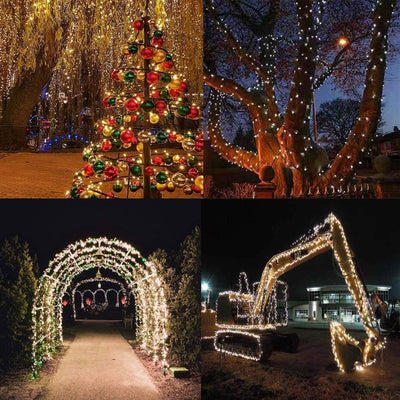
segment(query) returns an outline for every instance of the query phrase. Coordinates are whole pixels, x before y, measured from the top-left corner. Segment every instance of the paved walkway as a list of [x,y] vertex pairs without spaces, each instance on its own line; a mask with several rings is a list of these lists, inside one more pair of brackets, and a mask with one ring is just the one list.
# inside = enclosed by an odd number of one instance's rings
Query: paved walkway
[[81,321],[76,331],[76,336],[70,347],[61,361],[56,374],[46,389],[46,394],[42,397],[47,400],[104,400],[113,399],[136,400],[160,400],[162,397],[158,392],[151,378],[131,347],[121,335],[118,328],[119,321],[90,321]]

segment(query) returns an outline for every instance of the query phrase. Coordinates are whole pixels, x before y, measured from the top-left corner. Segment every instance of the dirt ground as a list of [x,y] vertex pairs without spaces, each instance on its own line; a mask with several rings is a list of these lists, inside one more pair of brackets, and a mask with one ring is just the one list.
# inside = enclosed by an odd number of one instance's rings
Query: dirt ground
[[[65,198],[66,191],[70,189],[74,175],[84,164],[82,157],[81,152],[69,153],[0,153],[0,198]],[[194,193],[189,196],[185,195],[181,190],[176,190],[171,193],[164,190],[162,193],[163,198],[181,198],[190,199],[201,198],[201,195]],[[130,198],[141,198],[143,191],[139,191],[130,195]]]
[[[202,352],[202,399],[275,399],[318,400],[371,399],[400,399],[400,339],[390,338],[383,354],[379,355],[376,363],[363,371],[359,371],[348,374],[341,373],[336,368],[331,350],[329,330],[297,329],[285,329],[284,332],[296,332],[299,336],[300,342],[298,352],[294,354],[279,352],[273,352],[268,362],[264,364],[230,356],[222,356],[214,351],[206,350]],[[361,333],[352,331],[352,335],[358,337]]]

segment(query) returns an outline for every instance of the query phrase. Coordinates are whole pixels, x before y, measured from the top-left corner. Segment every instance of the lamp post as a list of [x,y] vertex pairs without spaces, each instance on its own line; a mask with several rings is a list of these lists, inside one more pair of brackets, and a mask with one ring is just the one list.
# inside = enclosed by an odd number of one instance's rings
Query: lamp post
[[201,287],[201,291],[203,292],[207,292],[206,303],[206,308],[208,309],[210,301],[210,298],[211,288],[210,288],[208,283],[206,282],[202,282]]

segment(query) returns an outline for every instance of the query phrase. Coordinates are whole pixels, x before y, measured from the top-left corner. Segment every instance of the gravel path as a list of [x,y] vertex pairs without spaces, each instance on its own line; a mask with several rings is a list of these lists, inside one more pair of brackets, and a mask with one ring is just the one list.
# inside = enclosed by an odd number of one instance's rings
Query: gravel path
[[127,399],[132,400],[158,400],[162,398],[145,368],[128,343],[121,335],[118,328],[118,322],[110,321],[82,321],[81,325],[76,330],[76,337],[60,363],[58,370],[48,386],[42,398],[48,400],[78,400],[82,399],[89,400]]

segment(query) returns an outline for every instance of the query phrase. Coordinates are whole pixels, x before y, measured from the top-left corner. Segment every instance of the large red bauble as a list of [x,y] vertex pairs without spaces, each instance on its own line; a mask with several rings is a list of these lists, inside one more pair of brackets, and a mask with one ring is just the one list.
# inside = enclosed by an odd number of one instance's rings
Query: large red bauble
[[153,56],[153,49],[148,47],[146,47],[141,50],[140,54],[143,59],[151,59]]
[[104,129],[104,126],[102,125],[98,125],[96,128],[97,132],[102,133]]
[[118,75],[120,71],[118,70],[114,70],[111,74],[111,76],[114,81],[118,81],[120,80]]
[[134,135],[132,131],[127,129],[124,129],[120,134],[120,139],[122,143],[130,143],[133,141]]
[[117,123],[114,117],[110,117],[108,123],[113,126],[116,126]]
[[133,30],[139,31],[143,30],[144,26],[144,25],[143,21],[137,20],[133,22],[132,27],[135,29]]
[[105,97],[104,99],[103,97],[102,103],[103,101],[103,106],[107,108],[111,107],[110,106],[108,103],[109,97]]
[[149,167],[146,167],[144,171],[147,176],[152,176],[154,173],[154,169],[152,167],[148,166]]
[[163,101],[158,101],[155,105],[155,109],[159,112],[165,111],[167,107],[167,104]]
[[102,147],[102,151],[105,151],[106,152],[110,150],[112,146],[112,145],[110,141],[103,141],[101,147]]
[[147,74],[146,78],[147,82],[151,84],[155,84],[156,83],[159,81],[159,74],[157,72],[151,71]]
[[173,62],[171,61],[169,62],[163,62],[162,64],[162,68],[166,70],[169,70],[173,68]]
[[129,111],[136,111],[138,109],[139,105],[137,101],[133,98],[129,98],[125,103],[125,108]]
[[169,91],[169,95],[174,98],[175,98],[179,97],[180,93],[178,91],[174,89],[170,89]]
[[152,38],[151,43],[154,46],[161,46],[163,43],[163,38],[155,39],[157,38]]
[[104,170],[104,174],[106,178],[106,179],[111,180],[118,176],[118,171],[117,167],[112,165],[108,165]]
[[158,156],[155,156],[153,159],[153,164],[156,165],[160,165],[164,162],[163,161],[162,157]]
[[188,90],[188,86],[186,82],[182,82],[180,88],[177,90],[180,92],[186,92]]
[[152,93],[152,97],[155,98],[160,98],[160,92],[159,91],[155,91]]
[[93,169],[91,164],[86,164],[83,169],[85,176],[87,176],[88,177],[93,175],[94,173]]
[[137,120],[137,116],[135,115],[131,115],[131,121],[134,122]]
[[191,177],[195,178],[199,175],[199,171],[195,168],[190,168],[192,169],[189,169],[188,173]]
[[204,145],[202,140],[197,140],[195,143],[195,151],[200,152],[204,151],[203,150]]
[[169,141],[173,142],[177,140],[177,134],[175,133],[170,133],[169,136]]
[[188,116],[188,118],[195,119],[199,117],[199,111],[197,107],[192,107],[194,106],[190,107],[190,112]]

